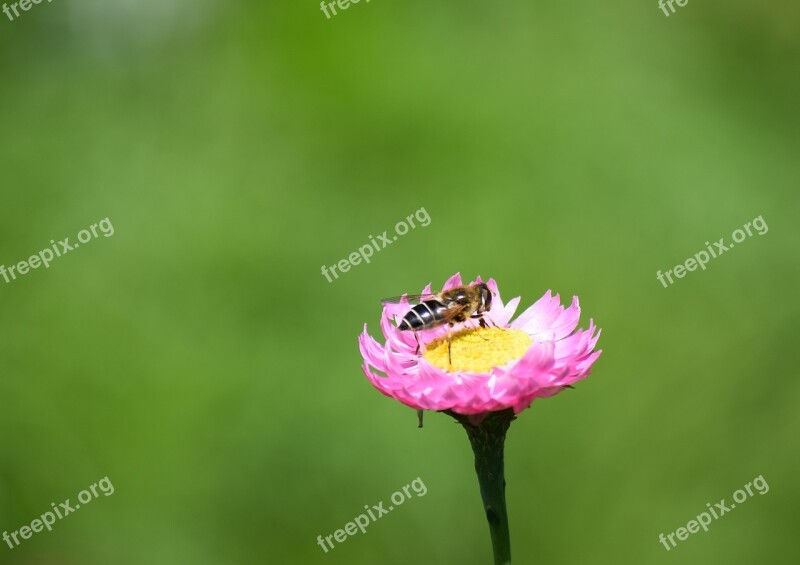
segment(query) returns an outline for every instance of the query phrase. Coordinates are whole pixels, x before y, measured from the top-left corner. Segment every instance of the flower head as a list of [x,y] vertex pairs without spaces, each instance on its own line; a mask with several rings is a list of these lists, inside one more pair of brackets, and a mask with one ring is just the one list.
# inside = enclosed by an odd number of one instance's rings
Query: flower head
[[[590,321],[588,330],[576,330],[580,315],[579,299],[575,296],[570,307],[561,306],[559,295],[548,292],[511,322],[520,300],[518,296],[504,305],[494,279],[486,283],[494,295],[490,309],[483,314],[490,327],[481,327],[477,320],[468,320],[449,331],[446,325],[417,332],[421,349],[417,353],[417,341],[413,332],[399,330],[397,326],[411,307],[406,299],[397,304],[384,304],[380,324],[385,340],[383,346],[369,335],[366,324],[359,338],[360,351],[364,359],[363,369],[367,377],[380,392],[418,410],[446,410],[465,415],[480,414],[512,408],[516,414],[528,407],[535,398],[552,396],[571,384],[586,377],[601,351],[593,351],[601,331]],[[456,274],[444,284],[443,291],[462,285],[461,274]],[[421,293],[431,294],[429,284]],[[473,284],[482,283],[480,277]]]

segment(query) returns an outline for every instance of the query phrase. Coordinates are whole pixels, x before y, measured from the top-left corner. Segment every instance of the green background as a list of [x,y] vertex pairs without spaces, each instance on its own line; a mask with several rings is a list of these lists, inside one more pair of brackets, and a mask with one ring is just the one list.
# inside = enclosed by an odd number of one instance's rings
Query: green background
[[[549,290],[581,298],[583,328],[592,317],[603,330],[593,375],[572,391],[533,404],[513,425],[507,444],[507,489],[515,564],[786,563],[798,562],[798,330],[800,7],[789,2],[693,1],[666,18],[654,2],[574,2],[371,0],[327,20],[314,0],[273,3],[56,1],[37,5],[12,23],[0,15],[0,263],[9,266],[108,216],[117,231],[9,284],[0,283],[0,530],[14,531],[106,475],[117,489],[13,549],[0,544],[0,562],[17,565],[489,563],[491,553],[466,434],[445,415],[429,414],[419,431],[413,411],[373,390],[361,372],[356,337],[365,322],[378,335],[379,298],[440,284],[454,272],[497,278],[505,300],[521,294],[524,307]],[[666,289],[654,277],[761,214],[770,228]],[[657,540],[761,474],[771,487],[668,552]],[[429,490],[326,554],[315,543],[419,476]],[[433,219],[330,284],[319,273],[423,206]]]

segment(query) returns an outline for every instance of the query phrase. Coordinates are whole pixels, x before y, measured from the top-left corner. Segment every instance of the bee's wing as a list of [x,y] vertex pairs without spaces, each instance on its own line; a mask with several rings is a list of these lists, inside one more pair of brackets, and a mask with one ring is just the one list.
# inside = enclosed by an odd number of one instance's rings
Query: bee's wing
[[453,319],[463,312],[467,307],[462,305],[456,305],[447,309],[443,314],[441,319],[441,323],[444,324],[449,323]]
[[396,304],[401,303],[404,298],[410,303],[418,303],[427,300],[435,298],[437,296],[434,294],[403,294],[405,295],[392,297],[382,299],[381,302],[383,304]]

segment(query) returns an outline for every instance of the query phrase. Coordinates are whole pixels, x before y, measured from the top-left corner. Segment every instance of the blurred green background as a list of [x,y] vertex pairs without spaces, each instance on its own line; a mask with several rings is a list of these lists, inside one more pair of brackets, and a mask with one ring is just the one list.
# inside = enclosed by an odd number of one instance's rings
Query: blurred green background
[[[787,563],[798,562],[798,330],[800,6],[786,2],[692,1],[667,19],[654,1],[557,3],[371,0],[327,20],[314,0],[273,3],[58,1],[36,5],[12,23],[0,14],[0,264],[12,265],[108,216],[117,231],[0,288],[0,530],[14,531],[106,475],[117,489],[13,549],[0,544],[0,562],[17,565],[489,563],[491,553],[466,434],[445,415],[429,414],[419,431],[413,411],[377,393],[362,375],[356,337],[365,322],[377,336],[380,297],[441,285],[453,272],[497,278],[504,300],[521,295],[526,306],[548,290],[581,297],[583,328],[591,317],[604,329],[593,375],[574,390],[536,403],[513,424],[507,444],[508,496],[515,564]],[[761,214],[770,228],[666,289],[654,277]],[[658,540],[760,474],[771,487],[667,553]],[[315,543],[419,476],[429,490],[326,554]],[[330,283],[319,273],[423,206],[433,220]]]

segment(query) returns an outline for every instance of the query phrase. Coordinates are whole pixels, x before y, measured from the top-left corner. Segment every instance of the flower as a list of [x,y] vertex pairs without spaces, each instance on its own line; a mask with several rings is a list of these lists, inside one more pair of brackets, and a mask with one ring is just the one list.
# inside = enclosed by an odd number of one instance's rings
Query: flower
[[[480,327],[477,320],[470,320],[459,325],[451,335],[449,352],[452,362],[448,361],[447,325],[418,332],[420,342],[419,353],[414,332],[399,330],[396,325],[411,308],[405,297],[399,304],[384,304],[380,324],[386,343],[382,345],[368,334],[366,323],[359,339],[359,347],[364,360],[362,367],[367,378],[380,392],[418,410],[450,411],[457,414],[474,415],[513,408],[515,415],[527,408],[535,398],[551,396],[587,376],[601,351],[593,351],[601,332],[590,319],[588,330],[576,330],[580,316],[579,300],[575,296],[567,309],[561,305],[559,295],[548,292],[511,322],[520,300],[519,296],[503,304],[495,281],[491,279],[486,283],[493,294],[491,307],[484,315],[490,327]],[[444,291],[464,284],[458,272],[444,284]],[[432,293],[429,284],[422,294]],[[473,284],[482,283],[480,277]]]

